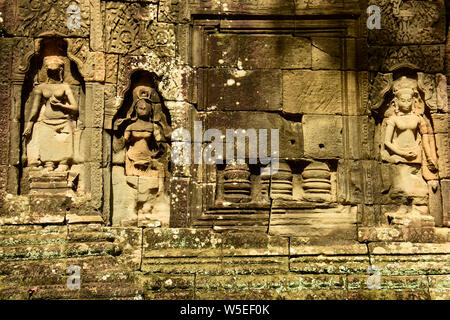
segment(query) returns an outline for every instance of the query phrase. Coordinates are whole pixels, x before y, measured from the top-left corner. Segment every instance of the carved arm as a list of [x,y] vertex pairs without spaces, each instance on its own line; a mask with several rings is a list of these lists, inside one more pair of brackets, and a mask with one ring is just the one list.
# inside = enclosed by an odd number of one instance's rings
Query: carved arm
[[41,105],[42,91],[39,87],[35,87],[33,91],[32,106],[31,108],[29,120],[25,128],[23,135],[24,137],[28,137],[31,133],[33,128],[34,122],[35,122],[40,110]]

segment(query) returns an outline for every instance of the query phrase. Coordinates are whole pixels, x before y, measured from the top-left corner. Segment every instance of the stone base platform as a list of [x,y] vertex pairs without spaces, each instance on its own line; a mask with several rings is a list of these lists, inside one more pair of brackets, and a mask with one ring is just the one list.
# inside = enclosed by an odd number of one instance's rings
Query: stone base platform
[[[450,299],[450,244],[423,243],[377,242],[360,243],[356,241],[322,242],[303,237],[272,236],[262,233],[234,232],[217,233],[211,230],[122,227],[107,227],[98,224],[46,225],[0,226],[0,299],[224,299]],[[69,276],[66,271],[72,266],[80,266],[80,288],[71,290],[66,286]]]

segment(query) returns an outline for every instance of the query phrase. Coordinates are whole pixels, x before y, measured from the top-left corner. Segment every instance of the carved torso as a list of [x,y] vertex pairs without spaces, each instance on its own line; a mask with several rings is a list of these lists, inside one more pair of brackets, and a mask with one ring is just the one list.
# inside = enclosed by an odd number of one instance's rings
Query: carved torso
[[420,144],[420,138],[417,133],[420,122],[420,117],[414,114],[407,115],[399,115],[391,116],[387,121],[387,125],[391,125],[395,128],[394,135],[392,141],[394,145],[396,145],[400,148],[408,150],[417,148]]
[[70,118],[70,114],[62,110],[57,106],[54,105],[54,103],[65,103],[67,100],[66,89],[66,85],[62,84],[50,84],[45,83],[36,87],[42,91],[42,96],[45,101],[41,115],[39,120],[45,120],[66,119]]

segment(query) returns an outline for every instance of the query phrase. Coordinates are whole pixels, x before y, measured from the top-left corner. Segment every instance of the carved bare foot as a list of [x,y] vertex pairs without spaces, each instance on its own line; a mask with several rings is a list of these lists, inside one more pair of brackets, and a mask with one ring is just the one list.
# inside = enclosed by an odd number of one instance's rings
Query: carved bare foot
[[433,192],[436,192],[439,186],[439,184],[438,180],[431,180],[430,179],[429,184],[431,187]]
[[67,164],[61,164],[61,162],[55,170],[57,172],[59,172],[68,171],[69,167]]
[[44,167],[45,169],[49,171],[53,171],[54,169],[54,163],[52,162],[45,162]]
[[39,162],[34,162],[29,164],[31,170],[35,170],[37,171],[42,169],[43,168],[41,163]]

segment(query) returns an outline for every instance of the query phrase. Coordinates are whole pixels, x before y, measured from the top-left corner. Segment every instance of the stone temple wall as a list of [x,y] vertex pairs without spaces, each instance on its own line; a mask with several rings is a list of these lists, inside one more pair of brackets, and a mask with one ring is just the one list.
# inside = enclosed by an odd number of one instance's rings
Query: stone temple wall
[[[450,285],[450,132],[447,79],[450,75],[450,5],[443,0],[144,0],[138,1],[80,0],[0,1],[0,299],[8,299],[328,299],[449,299]],[[220,156],[232,140],[244,153],[241,162]],[[77,288],[70,285],[75,274],[82,281]],[[233,133],[247,136],[234,141]],[[266,139],[268,150],[260,145]]]

